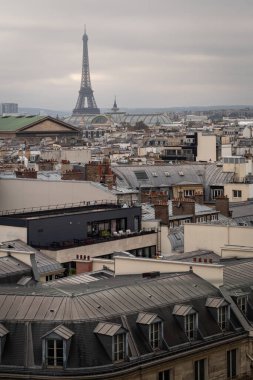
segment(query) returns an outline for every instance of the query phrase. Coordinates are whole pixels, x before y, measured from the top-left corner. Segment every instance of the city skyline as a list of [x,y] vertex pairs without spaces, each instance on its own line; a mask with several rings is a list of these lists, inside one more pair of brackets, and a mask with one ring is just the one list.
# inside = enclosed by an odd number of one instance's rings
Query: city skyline
[[1,25],[0,43],[1,49],[0,76],[1,90],[1,102],[17,102],[22,107],[37,107],[64,110],[74,109],[77,94],[80,86],[82,55],[82,35],[86,24],[89,41],[89,55],[92,86],[99,107],[111,107],[116,94],[119,107],[165,107],[234,104],[252,104],[252,77],[253,55],[252,51],[253,27],[251,22],[253,10],[253,3],[247,0],[240,4],[234,0],[212,1],[204,4],[201,0],[176,1],[149,1],[139,0],[137,4],[113,0],[97,1],[77,0],[73,3],[69,0],[40,1],[24,0],[20,2],[16,0],[2,1],[0,17]]

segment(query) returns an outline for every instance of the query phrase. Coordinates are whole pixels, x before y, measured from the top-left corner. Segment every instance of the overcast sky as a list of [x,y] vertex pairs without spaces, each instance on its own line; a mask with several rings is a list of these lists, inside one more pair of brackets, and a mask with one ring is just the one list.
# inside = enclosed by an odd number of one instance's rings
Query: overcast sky
[[80,85],[82,50],[82,36],[85,23],[89,40],[89,56],[92,86],[98,107],[111,107],[116,94],[119,107],[165,107],[199,105],[253,104],[253,0],[81,0],[0,0],[0,102],[16,102],[21,106],[46,108],[60,110],[72,110],[76,102]]

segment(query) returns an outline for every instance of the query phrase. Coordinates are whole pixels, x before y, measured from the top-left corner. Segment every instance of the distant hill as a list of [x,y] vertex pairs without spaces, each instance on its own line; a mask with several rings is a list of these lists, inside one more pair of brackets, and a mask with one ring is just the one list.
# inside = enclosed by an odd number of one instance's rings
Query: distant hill
[[[123,107],[118,111],[134,114],[145,114],[154,113],[177,112],[192,112],[203,111],[226,110],[253,109],[253,105],[221,105],[217,106],[198,106],[180,107],[146,108],[127,108]],[[60,118],[65,117],[71,115],[72,111],[63,111],[47,109],[40,108],[20,107],[18,112],[26,114],[43,115],[48,115],[54,117],[59,116]],[[102,113],[112,112],[110,108],[100,108],[101,112]]]

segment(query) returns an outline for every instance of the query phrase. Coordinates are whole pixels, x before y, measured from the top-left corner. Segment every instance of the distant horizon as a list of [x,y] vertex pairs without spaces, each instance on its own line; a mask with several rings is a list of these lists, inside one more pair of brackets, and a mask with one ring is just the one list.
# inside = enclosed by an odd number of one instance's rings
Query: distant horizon
[[[242,104],[223,104],[219,105],[202,105],[174,106],[162,107],[164,106],[158,107],[147,107],[149,106],[143,107],[123,107],[125,106],[119,107],[119,112],[123,112],[129,110],[140,110],[138,111],[144,110],[148,111],[149,110],[164,110],[165,113],[167,109],[168,111],[178,110],[192,110],[199,111],[203,110],[207,111],[210,110],[233,109],[244,109],[249,108],[249,109],[253,108],[253,103],[252,105]],[[20,111],[26,112],[25,110],[29,110],[44,111],[48,111],[56,113],[59,112],[64,113],[71,114],[73,110],[68,110],[48,108],[41,107],[17,106]],[[110,111],[112,107],[99,107],[100,110],[105,111]],[[7,103],[6,101],[2,103]]]

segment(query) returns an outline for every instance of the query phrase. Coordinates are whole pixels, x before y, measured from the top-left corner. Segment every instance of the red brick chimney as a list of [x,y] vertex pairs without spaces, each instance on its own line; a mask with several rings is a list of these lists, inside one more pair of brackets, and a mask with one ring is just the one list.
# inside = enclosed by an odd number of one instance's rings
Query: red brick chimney
[[229,210],[229,198],[226,196],[219,196],[215,198],[215,205],[216,211],[218,211],[223,215],[227,217],[231,217],[232,215],[232,214]]

